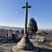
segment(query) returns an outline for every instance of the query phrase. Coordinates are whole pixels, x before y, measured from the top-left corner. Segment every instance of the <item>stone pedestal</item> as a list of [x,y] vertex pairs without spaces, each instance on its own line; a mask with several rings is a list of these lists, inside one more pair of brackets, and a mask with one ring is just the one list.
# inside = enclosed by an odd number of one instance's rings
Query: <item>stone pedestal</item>
[[18,46],[13,46],[12,51],[15,52],[21,50],[25,50],[28,51],[26,50],[30,51],[28,50],[33,51],[35,47],[33,45],[30,41],[28,37],[24,37],[21,39],[22,40],[18,42],[17,45]]

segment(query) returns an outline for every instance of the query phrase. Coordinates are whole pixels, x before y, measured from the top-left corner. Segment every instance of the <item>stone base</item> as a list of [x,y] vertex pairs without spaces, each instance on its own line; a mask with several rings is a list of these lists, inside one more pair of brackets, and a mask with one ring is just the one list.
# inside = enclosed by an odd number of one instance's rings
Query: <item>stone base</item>
[[20,42],[17,43],[17,46],[14,46],[12,49],[13,52],[17,51],[18,50],[27,50],[25,51],[29,50],[27,51],[32,50],[30,51],[34,50],[34,46],[33,45],[30,41],[28,37],[23,37]]

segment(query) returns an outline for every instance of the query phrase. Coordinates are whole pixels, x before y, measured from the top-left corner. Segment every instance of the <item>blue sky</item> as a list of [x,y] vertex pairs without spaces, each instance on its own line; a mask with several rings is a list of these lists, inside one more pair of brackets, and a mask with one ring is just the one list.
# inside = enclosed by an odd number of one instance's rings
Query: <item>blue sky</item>
[[45,29],[52,29],[52,0],[0,0],[0,26],[7,26],[20,27],[24,27],[25,20],[24,22],[25,18],[25,9],[22,9],[22,6],[24,6],[26,1],[30,2],[29,3],[30,6],[31,4],[31,8],[29,9],[28,22],[28,24],[31,17],[32,17],[36,20],[38,27],[38,28]]

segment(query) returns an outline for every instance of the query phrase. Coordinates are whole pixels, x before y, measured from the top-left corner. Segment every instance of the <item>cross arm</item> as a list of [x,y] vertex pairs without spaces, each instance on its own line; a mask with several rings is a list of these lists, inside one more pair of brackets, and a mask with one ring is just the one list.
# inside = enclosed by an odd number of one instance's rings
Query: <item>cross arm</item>
[[[26,8],[24,5],[22,8]],[[26,7],[29,8],[31,8],[31,6]]]
[[25,6],[21,7],[24,8],[25,8]]
[[28,6],[28,8],[31,8],[31,6]]

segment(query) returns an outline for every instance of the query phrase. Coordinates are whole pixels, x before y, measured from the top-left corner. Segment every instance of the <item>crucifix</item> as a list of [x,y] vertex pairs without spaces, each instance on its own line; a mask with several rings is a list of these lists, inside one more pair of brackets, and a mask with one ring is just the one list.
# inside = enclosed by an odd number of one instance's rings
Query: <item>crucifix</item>
[[25,28],[24,31],[26,37],[27,35],[27,27],[28,15],[28,8],[30,8],[32,7],[28,5],[28,2],[26,2],[26,6],[21,7],[26,9],[25,21]]
[[25,32],[24,36],[26,37],[24,37],[18,42],[16,48],[15,45],[12,49],[12,51],[16,51],[17,52],[16,50],[20,49],[18,50],[22,49],[23,50],[33,50],[34,48],[33,44],[31,43],[27,35],[27,26],[28,14],[28,8],[30,8],[32,7],[28,5],[28,2],[26,2],[26,6],[21,7],[26,9],[26,10],[25,23],[25,28],[24,32],[25,30],[24,34]]

